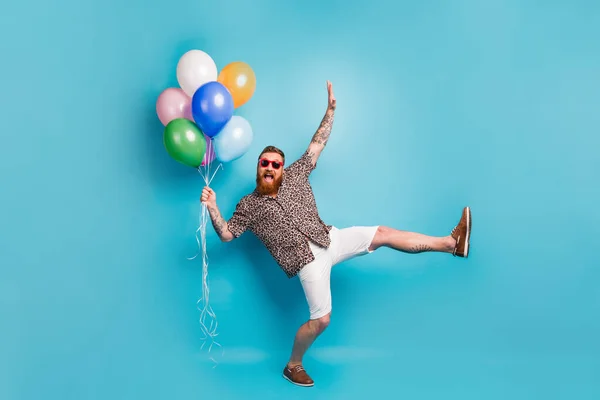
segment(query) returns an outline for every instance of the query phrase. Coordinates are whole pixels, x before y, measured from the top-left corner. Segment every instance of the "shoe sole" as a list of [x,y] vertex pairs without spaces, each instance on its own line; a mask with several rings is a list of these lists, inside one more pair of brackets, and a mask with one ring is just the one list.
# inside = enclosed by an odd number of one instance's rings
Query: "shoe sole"
[[286,379],[286,380],[295,385],[303,387],[310,387],[314,386],[314,382],[313,384],[303,384],[292,381],[291,379],[284,374],[281,375]]
[[469,253],[469,245],[471,229],[471,211],[469,207],[466,207],[467,211],[466,215],[467,217],[467,226],[465,242],[465,248],[464,250],[465,258],[467,258]]

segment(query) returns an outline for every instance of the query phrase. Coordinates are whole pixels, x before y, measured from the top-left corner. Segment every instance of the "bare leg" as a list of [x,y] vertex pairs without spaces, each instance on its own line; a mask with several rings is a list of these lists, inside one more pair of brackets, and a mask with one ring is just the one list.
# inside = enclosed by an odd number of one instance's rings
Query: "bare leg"
[[403,231],[383,226],[380,225],[369,249],[373,251],[383,246],[408,253],[437,252],[453,253],[457,241],[451,236],[439,237],[435,237],[413,232]]
[[303,357],[307,350],[313,343],[318,336],[326,329],[330,321],[330,313],[318,319],[310,320],[302,325],[298,330],[296,334],[292,351],[291,357],[288,363],[289,368],[297,365],[301,365]]

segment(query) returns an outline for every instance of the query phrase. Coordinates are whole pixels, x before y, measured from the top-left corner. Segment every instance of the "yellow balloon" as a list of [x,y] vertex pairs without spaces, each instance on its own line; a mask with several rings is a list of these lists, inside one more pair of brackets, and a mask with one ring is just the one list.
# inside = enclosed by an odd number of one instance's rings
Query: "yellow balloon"
[[234,105],[235,109],[244,104],[253,96],[256,86],[256,77],[251,67],[247,64],[243,62],[237,61],[226,65],[218,75],[218,82],[224,85],[230,92],[233,98]]

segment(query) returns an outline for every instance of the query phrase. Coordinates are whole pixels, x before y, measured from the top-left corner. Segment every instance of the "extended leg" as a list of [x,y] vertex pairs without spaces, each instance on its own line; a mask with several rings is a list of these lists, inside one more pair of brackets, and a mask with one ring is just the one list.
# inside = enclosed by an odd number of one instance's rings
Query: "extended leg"
[[398,230],[390,227],[380,226],[369,249],[371,251],[375,250],[383,246],[408,253],[412,253],[431,252],[429,251],[452,253],[456,243],[455,239],[450,236],[440,237],[428,236],[420,233]]
[[464,257],[468,257],[470,236],[471,230],[471,212],[469,207],[465,207],[458,225],[453,229],[450,235],[441,237],[430,236],[419,233],[398,230],[390,227],[380,226],[377,231],[369,249],[373,251],[383,246],[391,248],[408,253],[437,252],[442,252]]

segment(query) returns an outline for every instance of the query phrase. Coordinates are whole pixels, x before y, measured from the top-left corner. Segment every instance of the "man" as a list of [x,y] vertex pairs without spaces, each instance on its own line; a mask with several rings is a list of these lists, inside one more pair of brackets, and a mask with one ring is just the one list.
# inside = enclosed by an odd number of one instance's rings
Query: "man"
[[284,169],[286,155],[279,149],[270,145],[264,149],[258,159],[255,190],[241,199],[237,205],[232,218],[227,221],[222,217],[216,203],[216,193],[206,186],[200,200],[207,205],[214,229],[222,241],[229,242],[247,230],[252,231],[264,244],[289,278],[297,275],[301,283],[309,306],[310,319],[297,330],[290,358],[283,371],[283,376],[291,382],[301,386],[313,386],[313,382],[302,366],[303,355],[314,341],[329,325],[331,309],[330,274],[332,266],[351,258],[372,252],[383,246],[407,253],[443,252],[462,257],[468,257],[471,226],[471,213],[468,207],[464,208],[461,219],[448,236],[434,237],[412,232],[402,231],[383,226],[353,227],[342,229],[327,225],[320,219],[309,180],[310,173],[315,169],[319,156],[327,144],[332,128],[336,103],[331,83],[327,81],[328,105],[325,116],[302,157]]

